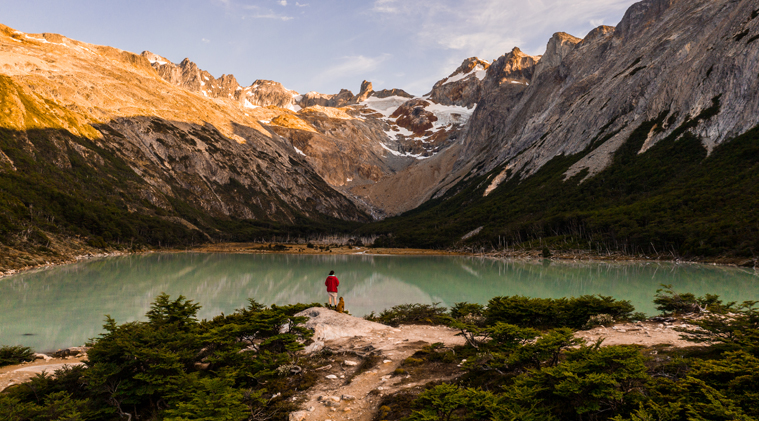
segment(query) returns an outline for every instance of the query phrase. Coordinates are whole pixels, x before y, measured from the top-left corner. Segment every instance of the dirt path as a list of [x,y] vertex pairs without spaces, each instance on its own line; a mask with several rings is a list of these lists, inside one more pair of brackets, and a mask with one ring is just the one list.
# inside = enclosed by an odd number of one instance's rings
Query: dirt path
[[[395,393],[401,389],[415,387],[433,379],[416,379],[411,383],[408,376],[394,375],[394,371],[399,368],[404,360],[426,345],[441,343],[448,347],[465,344],[462,336],[456,336],[457,330],[439,326],[404,326],[393,328],[325,309],[308,309],[303,314],[312,318],[306,325],[315,330],[314,337],[317,341],[323,340],[324,344],[335,356],[328,364],[318,369],[320,379],[316,385],[302,394],[299,398],[302,402],[302,410],[291,414],[290,420],[340,420],[369,421],[373,419],[382,395]],[[373,355],[379,364],[355,376],[364,356]]]
[[[457,335],[457,330],[441,326],[404,326],[392,328],[345,315],[333,316],[337,313],[321,308],[318,315],[309,322],[309,327],[315,330],[315,339],[324,339],[324,345],[337,355],[331,363],[319,368],[319,382],[299,397],[302,402],[301,411],[290,414],[290,421],[315,420],[333,420],[370,421],[375,418],[382,395],[393,394],[403,389],[421,386],[432,380],[450,380],[458,373],[432,373],[412,381],[406,376],[394,375],[394,371],[401,367],[402,361],[427,345],[441,343],[448,347],[464,344],[464,339]],[[675,347],[693,346],[694,344],[681,339],[674,327],[687,327],[683,322],[665,323],[646,322],[621,324],[577,332],[576,336],[590,343],[603,338],[603,345],[637,344],[647,346],[664,344]],[[366,355],[373,351],[380,354],[381,361],[378,366],[354,377],[352,381],[348,382],[362,360],[361,355]]]

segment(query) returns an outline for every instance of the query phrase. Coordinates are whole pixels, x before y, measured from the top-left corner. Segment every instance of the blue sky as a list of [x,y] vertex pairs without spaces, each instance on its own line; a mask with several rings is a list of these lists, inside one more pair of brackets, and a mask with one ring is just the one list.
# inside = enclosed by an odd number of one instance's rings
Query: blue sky
[[415,94],[426,94],[436,81],[448,75],[467,57],[476,56],[490,61],[518,46],[528,54],[542,54],[551,35],[560,31],[581,37],[597,25],[616,25],[634,0],[298,0],[22,0],[0,0],[0,23],[28,33],[54,32],[85,42],[111,46],[138,53],[146,49],[178,63],[186,56],[216,77],[231,72],[243,86],[257,79],[274,79],[301,93],[312,91],[335,93],[344,88],[357,92],[363,79],[372,81],[375,89],[401,88]]

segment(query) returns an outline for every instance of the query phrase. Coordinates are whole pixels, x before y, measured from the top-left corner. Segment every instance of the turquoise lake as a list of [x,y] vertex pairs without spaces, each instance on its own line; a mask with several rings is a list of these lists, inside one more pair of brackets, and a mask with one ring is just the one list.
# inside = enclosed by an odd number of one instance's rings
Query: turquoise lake
[[759,277],[755,270],[706,265],[638,262],[612,263],[585,263],[546,261],[499,260],[473,257],[336,255],[326,256],[270,254],[266,255],[244,254],[159,253],[99,259],[0,278],[0,345],[25,345],[42,352],[82,344],[102,331],[104,315],[109,314],[119,322],[142,320],[156,296],[164,291],[174,297],[181,294],[201,304],[200,318],[209,318],[222,312],[229,313],[246,305],[249,297],[263,304],[326,302],[324,280],[330,270],[335,270],[340,282],[340,295],[345,297],[346,309],[359,316],[405,303],[440,303],[445,306],[464,301],[486,304],[491,297],[501,295],[522,295],[534,297],[557,297],[601,294],[631,301],[637,310],[652,315],[657,314],[652,301],[659,284],[672,284],[676,290],[696,294],[717,293],[726,301],[759,300]]

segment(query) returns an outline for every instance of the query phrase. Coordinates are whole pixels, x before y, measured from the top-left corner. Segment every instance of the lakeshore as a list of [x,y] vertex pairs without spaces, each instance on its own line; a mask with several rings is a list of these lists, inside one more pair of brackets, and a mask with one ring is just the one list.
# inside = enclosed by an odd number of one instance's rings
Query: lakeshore
[[[686,259],[671,255],[628,255],[617,252],[601,253],[585,250],[552,250],[550,257],[544,257],[541,249],[521,249],[490,251],[396,248],[379,248],[338,244],[313,244],[310,248],[308,243],[257,242],[243,243],[210,243],[183,248],[142,248],[135,251],[124,249],[96,249],[78,241],[67,247],[58,244],[53,254],[39,257],[34,257],[24,253],[12,252],[6,247],[3,251],[6,255],[0,262],[0,278],[22,272],[70,264],[93,259],[129,255],[139,255],[157,253],[185,253],[189,252],[204,253],[260,254],[345,255],[442,256],[471,256],[498,259],[552,260],[563,261],[594,262],[664,262],[709,264],[739,267],[753,269],[759,267],[759,259],[734,257],[692,258]],[[18,260],[21,255],[23,260]]]

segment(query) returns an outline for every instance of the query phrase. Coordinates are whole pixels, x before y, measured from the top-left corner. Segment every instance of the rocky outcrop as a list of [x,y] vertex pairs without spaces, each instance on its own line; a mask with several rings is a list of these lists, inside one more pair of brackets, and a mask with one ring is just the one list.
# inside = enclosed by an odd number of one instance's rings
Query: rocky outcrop
[[[576,45],[582,41],[581,39],[565,33],[561,32],[554,34],[547,43],[546,51],[540,60],[534,71],[536,78],[542,72],[551,69],[559,67],[566,56],[573,50]],[[593,38],[595,38],[597,30],[594,30]],[[531,77],[526,80],[531,80]]]
[[255,106],[275,106],[283,108],[291,108],[296,104],[297,92],[286,88],[278,82],[267,80],[256,80],[253,84],[248,87],[244,88],[240,91],[240,97],[245,101],[245,106],[249,106],[248,104]]
[[362,83],[360,91],[358,95],[354,98],[352,102],[357,103],[364,101],[370,96],[374,93],[372,83],[365,80]]
[[384,89],[379,91],[375,91],[371,96],[378,98],[386,98],[394,96],[402,97],[407,98],[413,98],[414,96],[408,93],[401,89],[397,89]]
[[388,326],[331,310],[321,307],[313,307],[296,314],[295,317],[307,317],[308,319],[303,326],[314,332],[313,340],[324,341],[373,334],[385,331],[392,331],[393,329]]
[[483,80],[490,65],[488,62],[473,57],[467,59],[449,76],[439,81],[434,85],[432,90],[424,96],[431,100],[441,104],[463,106],[471,108],[479,101],[482,94],[483,84]]
[[395,110],[390,117],[396,119],[396,124],[408,130],[417,135],[424,135],[427,131],[433,127],[433,123],[438,120],[435,114],[425,109],[430,103],[422,99],[413,99],[406,102]]

